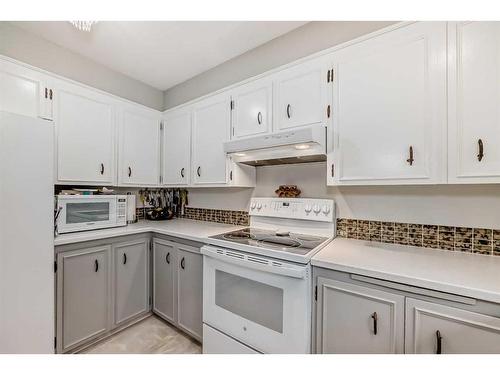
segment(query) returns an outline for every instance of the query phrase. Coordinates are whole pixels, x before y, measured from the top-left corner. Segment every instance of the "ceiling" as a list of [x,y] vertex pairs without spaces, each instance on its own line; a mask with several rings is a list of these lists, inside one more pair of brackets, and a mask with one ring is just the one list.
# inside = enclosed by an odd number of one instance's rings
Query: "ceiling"
[[161,90],[165,90],[290,31],[307,22],[265,21],[136,21],[101,21],[95,25],[90,33],[77,30],[69,22],[59,21],[39,21],[37,22],[11,22],[15,25],[44,38],[60,46],[75,52],[107,67]]

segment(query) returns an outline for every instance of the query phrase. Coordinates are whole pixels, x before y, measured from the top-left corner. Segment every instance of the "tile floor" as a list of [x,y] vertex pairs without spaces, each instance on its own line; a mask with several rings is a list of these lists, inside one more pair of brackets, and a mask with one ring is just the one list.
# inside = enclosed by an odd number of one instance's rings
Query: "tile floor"
[[81,352],[85,354],[197,354],[201,353],[201,345],[197,342],[156,316],[151,316],[140,322]]

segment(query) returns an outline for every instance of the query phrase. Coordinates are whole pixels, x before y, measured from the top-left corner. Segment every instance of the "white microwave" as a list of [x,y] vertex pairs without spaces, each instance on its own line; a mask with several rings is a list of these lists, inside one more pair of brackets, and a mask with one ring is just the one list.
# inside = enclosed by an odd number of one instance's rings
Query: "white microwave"
[[123,226],[127,224],[127,195],[57,195],[57,209],[59,213],[57,217],[57,233],[65,233],[82,231]]

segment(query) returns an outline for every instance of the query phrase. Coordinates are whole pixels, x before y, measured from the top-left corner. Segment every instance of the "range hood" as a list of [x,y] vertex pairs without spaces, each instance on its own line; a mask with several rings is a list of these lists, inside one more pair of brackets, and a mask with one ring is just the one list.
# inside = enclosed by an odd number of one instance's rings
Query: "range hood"
[[236,162],[248,165],[256,166],[286,164],[306,163],[322,161],[326,161],[326,127],[322,125],[317,125],[299,129],[279,132],[237,140],[228,141],[224,145],[225,152]]

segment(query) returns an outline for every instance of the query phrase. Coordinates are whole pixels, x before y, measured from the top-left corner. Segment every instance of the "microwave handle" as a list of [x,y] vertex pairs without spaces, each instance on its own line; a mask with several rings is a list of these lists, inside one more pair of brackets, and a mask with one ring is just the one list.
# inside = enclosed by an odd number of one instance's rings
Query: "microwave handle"
[[243,259],[228,255],[224,250],[222,254],[217,251],[217,249],[209,246],[205,246],[201,248],[201,253],[205,256],[219,260],[228,263],[237,265],[243,267],[262,271],[290,277],[294,278],[303,279],[306,277],[307,271],[307,267],[303,266],[297,266],[287,267],[285,264],[281,267],[252,261],[248,260],[246,256]]

